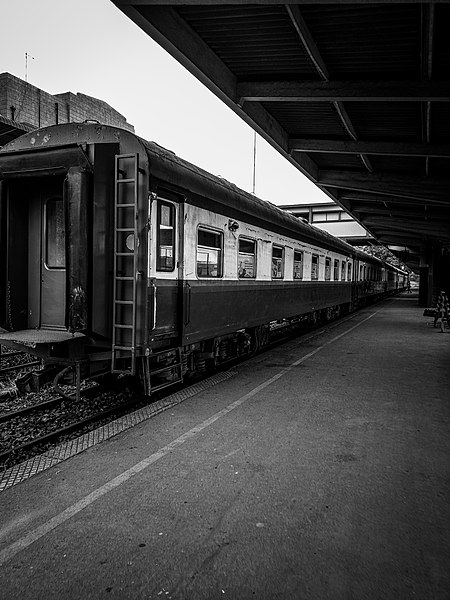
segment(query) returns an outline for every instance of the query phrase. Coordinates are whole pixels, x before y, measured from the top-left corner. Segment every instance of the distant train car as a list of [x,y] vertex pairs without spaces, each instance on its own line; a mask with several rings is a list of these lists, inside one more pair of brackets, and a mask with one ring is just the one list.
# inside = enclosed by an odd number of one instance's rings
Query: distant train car
[[147,394],[241,355],[249,354],[266,344],[278,330],[300,328],[306,324],[328,320],[405,287],[400,271],[305,223],[291,215],[190,164],[156,144],[145,141],[127,131],[91,123],[53,126],[26,134],[0,150],[0,325],[5,331],[0,334],[0,344],[23,349],[42,357],[48,366],[74,367],[80,379],[107,373],[138,374]]

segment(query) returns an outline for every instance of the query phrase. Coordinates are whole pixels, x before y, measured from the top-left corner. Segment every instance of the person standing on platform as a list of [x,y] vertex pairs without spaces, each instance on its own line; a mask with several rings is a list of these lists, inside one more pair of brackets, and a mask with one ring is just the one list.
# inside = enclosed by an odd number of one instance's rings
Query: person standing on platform
[[450,326],[449,319],[449,314],[450,310],[449,301],[447,295],[445,291],[441,291],[438,298],[436,308],[436,313],[434,323],[434,327],[436,327],[437,323],[440,322],[440,326],[441,332],[444,332],[444,319],[446,320],[448,325]]

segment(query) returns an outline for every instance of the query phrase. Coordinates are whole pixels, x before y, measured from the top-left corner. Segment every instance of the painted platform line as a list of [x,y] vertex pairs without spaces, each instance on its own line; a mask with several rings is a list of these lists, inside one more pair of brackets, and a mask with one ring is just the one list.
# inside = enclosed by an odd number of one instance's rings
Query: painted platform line
[[217,374],[149,405],[121,417],[96,429],[55,447],[42,454],[4,471],[0,476],[0,492],[5,490],[61,462],[146,420],[155,416],[161,412],[170,408],[197,394],[210,388],[236,375],[235,369],[221,373]]
[[363,324],[378,313],[373,313],[366,318],[347,330],[328,341],[294,362],[241,397],[171,442],[98,488],[63,511],[5,548],[0,553],[0,566],[37,541],[102,497],[126,482],[133,477],[180,446],[247,401],[291,371],[296,367]]

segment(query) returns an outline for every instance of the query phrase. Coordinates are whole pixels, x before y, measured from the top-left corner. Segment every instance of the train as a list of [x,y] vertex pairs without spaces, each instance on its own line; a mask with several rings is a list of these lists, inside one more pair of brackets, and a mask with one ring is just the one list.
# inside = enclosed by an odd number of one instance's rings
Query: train
[[56,125],[32,131],[5,145],[0,152],[0,344],[41,357],[44,368],[34,375],[37,388],[59,372],[71,377],[78,387],[82,380],[131,376],[146,395],[212,370],[229,361],[253,354],[282,332],[294,331],[330,320],[406,288],[407,273],[357,249],[281,209],[193,165],[155,143],[122,129],[93,122]]

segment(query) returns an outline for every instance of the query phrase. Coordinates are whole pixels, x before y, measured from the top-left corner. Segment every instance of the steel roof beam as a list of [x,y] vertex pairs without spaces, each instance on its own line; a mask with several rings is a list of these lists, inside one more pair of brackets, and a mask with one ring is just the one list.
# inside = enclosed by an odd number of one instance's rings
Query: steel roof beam
[[363,102],[367,101],[376,102],[450,102],[450,81],[355,81],[287,81],[281,80],[279,81],[243,81],[238,83],[236,93],[241,102],[245,101],[272,102],[337,102],[350,101]]
[[435,206],[432,212],[426,210],[424,206],[417,205],[404,209],[388,209],[382,206],[378,206],[371,203],[366,204],[362,203],[352,203],[352,211],[360,214],[364,213],[366,214],[391,215],[394,217],[399,217],[406,216],[412,218],[418,218],[425,220],[439,219],[441,221],[447,221],[450,225],[450,216],[447,210],[442,206],[440,210]]
[[361,220],[368,229],[372,227],[382,227],[384,231],[395,231],[395,230],[407,232],[410,234],[413,233],[431,235],[438,237],[444,237],[448,238],[449,232],[449,227],[440,227],[434,222],[427,225],[426,221],[419,222],[412,220],[405,219],[394,221],[390,218],[376,217],[372,217]]
[[[392,232],[386,232],[382,233],[378,232],[378,239],[381,244],[387,246],[404,246],[409,254],[406,264],[410,265],[412,263],[418,263],[419,256],[418,256],[422,242],[422,237],[413,237],[409,234],[402,235],[401,232],[396,232],[393,237]],[[390,250],[395,254],[397,251]]]
[[322,79],[326,81],[330,80],[328,69],[319,51],[311,33],[304,19],[298,6],[292,5],[294,6],[286,6],[286,10],[308,55],[310,59],[313,63],[316,70]]
[[[299,8],[296,6],[286,6],[287,13],[299,37],[304,49],[309,57],[320,77],[326,81],[329,79],[329,73],[311,34],[304,20]],[[306,154],[303,153],[297,158],[302,161],[307,160],[313,162]],[[317,180],[318,172],[318,167],[315,162],[315,175],[314,179]]]
[[[349,212],[351,212],[350,206],[353,206],[353,202],[361,202],[371,204],[383,204],[385,207],[387,203],[394,208],[396,205],[417,206],[424,207],[427,203],[425,200],[417,198],[407,198],[395,196],[392,194],[379,194],[360,191],[354,191],[342,190],[339,196],[338,202],[341,204],[344,203],[349,203]],[[448,207],[448,202],[444,200],[445,201],[434,201],[431,205],[437,207],[442,206],[446,208]]]
[[[329,81],[330,77],[328,69],[298,6],[286,6],[286,10],[291,20],[304,48],[320,77],[325,81]],[[357,139],[357,134],[342,102],[335,102],[334,105],[339,119],[353,141]],[[373,172],[373,168],[368,158],[361,154],[360,158],[369,172]]]
[[[179,5],[198,6],[199,4],[198,0],[112,0],[119,7],[123,6],[164,5],[175,6]],[[282,2],[275,0],[227,0],[226,4],[231,5],[270,5],[279,6],[280,4],[291,5],[311,5],[312,0],[285,0]],[[357,4],[361,5],[370,4],[372,5],[377,4],[381,5],[386,4],[392,5],[399,4],[445,4],[450,3],[450,0],[358,0]],[[336,4],[340,5],[345,4],[355,4],[355,0],[314,0],[315,5],[326,4],[331,5]],[[200,5],[209,6],[224,6],[223,0],[202,0]]]
[[[434,3],[426,6],[422,6],[422,79],[427,80],[431,80],[432,75],[433,59],[434,26],[435,10]],[[424,133],[423,138],[425,142],[429,143],[431,139],[431,102],[428,101],[425,105],[424,128]],[[429,158],[427,155],[425,163],[425,172],[428,177],[429,174]]]
[[361,154],[378,155],[422,157],[433,157],[450,158],[450,144],[435,144],[400,142],[389,142],[350,140],[311,139],[291,138],[289,141],[289,148],[290,152],[296,152],[346,154]]
[[417,199],[423,202],[435,202],[450,206],[450,197],[448,191],[448,180],[427,179],[420,177],[381,174],[328,170],[319,172],[318,184],[323,187],[342,188],[355,191],[372,192],[393,197]]
[[288,151],[288,135],[278,122],[258,103],[237,102],[236,89],[236,77],[203,40],[179,15],[171,6],[156,6],[149,2],[122,2],[118,0],[114,1],[124,13],[195,76],[211,91],[216,95],[290,162],[311,180],[315,182],[318,176],[318,166],[306,155],[292,157]]

